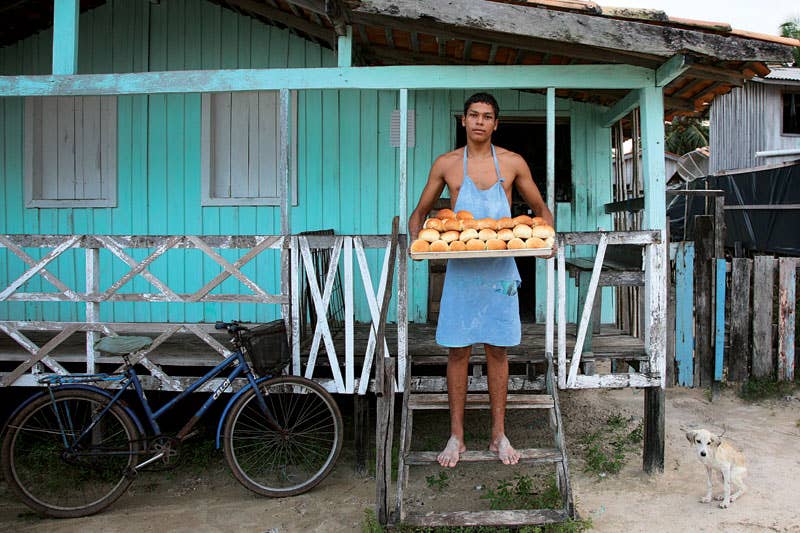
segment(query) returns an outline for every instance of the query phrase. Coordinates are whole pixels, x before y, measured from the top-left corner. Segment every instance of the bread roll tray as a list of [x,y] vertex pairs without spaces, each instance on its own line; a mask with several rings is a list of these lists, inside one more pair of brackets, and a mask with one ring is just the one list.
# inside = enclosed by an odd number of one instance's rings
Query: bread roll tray
[[461,259],[502,257],[527,257],[548,256],[552,254],[552,248],[527,248],[523,249],[486,250],[447,252],[409,252],[410,257],[415,260]]

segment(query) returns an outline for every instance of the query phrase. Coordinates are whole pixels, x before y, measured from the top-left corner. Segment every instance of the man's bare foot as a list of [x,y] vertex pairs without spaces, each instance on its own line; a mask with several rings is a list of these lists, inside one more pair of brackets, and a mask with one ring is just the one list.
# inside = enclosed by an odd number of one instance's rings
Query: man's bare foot
[[519,461],[521,456],[519,452],[514,449],[505,435],[503,435],[491,443],[489,447],[490,451],[498,453],[499,458],[503,464],[510,465],[517,464]]
[[451,436],[448,440],[444,450],[438,455],[437,459],[440,465],[444,467],[455,467],[460,458],[460,454],[466,451],[466,447],[460,440],[453,436]]

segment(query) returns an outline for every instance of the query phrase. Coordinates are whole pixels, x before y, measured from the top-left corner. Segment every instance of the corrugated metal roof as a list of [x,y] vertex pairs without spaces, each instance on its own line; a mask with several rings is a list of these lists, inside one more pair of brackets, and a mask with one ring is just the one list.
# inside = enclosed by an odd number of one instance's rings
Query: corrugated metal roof
[[794,81],[800,81],[800,68],[796,67],[771,67],[771,72],[764,77],[767,79]]

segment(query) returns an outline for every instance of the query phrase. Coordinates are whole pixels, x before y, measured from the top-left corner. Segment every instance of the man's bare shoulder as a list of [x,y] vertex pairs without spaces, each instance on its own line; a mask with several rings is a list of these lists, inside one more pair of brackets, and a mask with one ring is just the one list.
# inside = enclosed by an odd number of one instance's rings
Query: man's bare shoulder
[[495,146],[495,152],[498,158],[498,160],[514,164],[525,163],[524,158],[518,154],[510,150],[497,146]]
[[446,153],[439,156],[435,161],[432,168],[440,170],[444,174],[455,165],[460,163],[463,157],[463,147]]

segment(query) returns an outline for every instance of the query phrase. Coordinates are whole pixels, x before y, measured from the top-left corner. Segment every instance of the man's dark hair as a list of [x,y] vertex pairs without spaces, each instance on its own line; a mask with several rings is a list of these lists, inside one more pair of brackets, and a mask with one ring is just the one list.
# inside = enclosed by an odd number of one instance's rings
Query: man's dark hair
[[465,117],[470,106],[474,103],[483,103],[488,104],[492,106],[495,114],[495,119],[499,118],[499,106],[495,98],[491,94],[483,92],[479,92],[481,93],[476,93],[467,99],[464,105],[464,115]]

